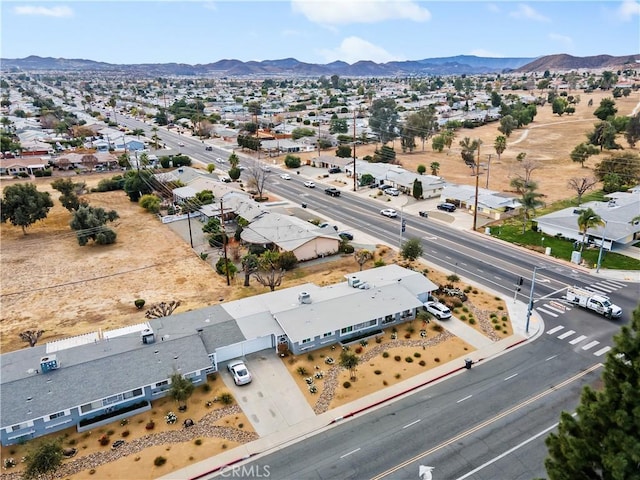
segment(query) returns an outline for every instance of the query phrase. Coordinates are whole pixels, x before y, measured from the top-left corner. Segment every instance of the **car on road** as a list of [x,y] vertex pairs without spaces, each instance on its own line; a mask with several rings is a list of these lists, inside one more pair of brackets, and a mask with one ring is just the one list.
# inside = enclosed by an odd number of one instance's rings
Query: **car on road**
[[271,172],[271,168],[269,166],[265,165],[266,166],[262,166],[261,169],[265,172]]
[[310,188],[315,188],[316,185],[315,184],[313,181],[305,181],[304,184],[305,187]]
[[178,146],[180,147],[184,147],[185,146],[183,142],[178,142]]
[[335,197],[339,197],[341,193],[337,188],[333,187],[328,187],[330,188],[325,189],[325,194],[330,195]]
[[349,241],[353,240],[354,237],[353,234],[352,234],[348,232],[341,232],[338,234],[341,239],[345,240],[349,240]]
[[394,218],[397,217],[397,211],[393,209],[389,208],[385,208],[380,211],[380,214],[386,216],[390,218]]
[[291,180],[291,176],[289,174],[285,173],[284,173],[280,175],[280,178],[286,180]]
[[242,165],[238,165],[237,169],[238,168],[241,171],[247,170],[245,169],[248,168]]
[[336,173],[340,173],[341,172],[341,168],[339,167],[331,167],[330,169],[329,167],[328,173],[332,174]]
[[243,361],[240,360],[230,361],[227,367],[233,378],[235,384],[239,386],[248,384],[252,381],[252,377],[248,369]]
[[437,301],[427,301],[423,306],[425,310],[433,315],[440,320],[451,318],[452,314],[449,308],[443,304]]
[[230,177],[226,176],[222,176],[221,178],[220,176],[220,181],[226,183],[231,183],[232,181],[232,179]]
[[453,212],[456,210],[456,206],[453,204],[448,202],[444,202],[437,205],[437,209],[440,210],[449,212]]
[[206,146],[205,147],[205,151],[213,151],[213,147],[208,145]]
[[216,162],[222,164],[226,163],[225,162],[224,159],[223,159],[219,157],[217,159],[216,157]]
[[421,217],[428,218],[428,212],[424,211],[419,211],[419,214]]
[[400,192],[400,191],[394,188],[389,188],[384,190],[384,193],[391,196],[399,196]]

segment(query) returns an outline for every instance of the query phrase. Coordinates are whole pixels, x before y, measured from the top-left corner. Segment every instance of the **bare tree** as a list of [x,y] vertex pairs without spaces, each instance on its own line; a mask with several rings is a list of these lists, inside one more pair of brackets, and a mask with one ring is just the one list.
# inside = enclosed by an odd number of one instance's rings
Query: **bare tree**
[[592,189],[597,183],[597,179],[594,177],[571,177],[568,182],[568,187],[573,190],[577,192],[577,201],[579,206],[581,203],[582,197],[585,192]]
[[541,166],[533,160],[526,158],[526,152],[521,152],[516,157],[519,164],[524,171],[524,175],[518,175],[523,179],[525,186],[530,184],[532,182],[531,178],[533,171],[539,168]]
[[360,270],[361,272],[364,265],[367,261],[368,261],[373,258],[373,254],[368,250],[364,249],[360,249],[355,252],[354,255],[356,261],[359,265],[360,266]]
[[149,319],[156,318],[160,318],[170,316],[175,310],[175,309],[181,305],[181,301],[173,300],[169,302],[163,302],[156,304],[152,305],[145,313],[145,317]]
[[44,332],[44,330],[29,330],[19,333],[19,336],[22,341],[29,343],[29,347],[34,347],[41,336]]
[[257,163],[255,163],[245,170],[245,174],[247,177],[247,185],[249,189],[254,189],[257,193],[257,198],[262,200],[265,187],[266,181],[269,176],[269,172],[264,169],[268,167],[264,167]]
[[264,286],[268,286],[272,292],[281,285],[285,272],[285,271],[280,264],[280,256],[278,252],[266,251],[258,259],[258,268],[253,274],[257,281]]

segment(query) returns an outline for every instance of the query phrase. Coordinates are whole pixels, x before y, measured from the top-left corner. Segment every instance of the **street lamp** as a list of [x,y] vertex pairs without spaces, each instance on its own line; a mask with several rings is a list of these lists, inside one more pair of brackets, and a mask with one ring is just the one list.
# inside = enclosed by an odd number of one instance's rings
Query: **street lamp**
[[535,266],[533,272],[531,287],[530,292],[526,318],[525,333],[528,334],[529,328],[530,319],[533,307],[533,296],[535,285],[536,274],[537,270],[546,268],[544,267]]
[[604,222],[604,226],[603,233],[599,250],[599,253],[597,263],[596,273],[599,273],[601,264],[603,249],[604,244],[606,237],[607,220],[601,220]]

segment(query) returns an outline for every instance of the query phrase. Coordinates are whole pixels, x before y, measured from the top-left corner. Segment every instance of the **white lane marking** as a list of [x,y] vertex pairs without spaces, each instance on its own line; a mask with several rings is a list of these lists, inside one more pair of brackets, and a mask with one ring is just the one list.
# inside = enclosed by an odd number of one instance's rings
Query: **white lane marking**
[[592,348],[600,343],[599,341],[593,341],[582,347],[583,350],[588,350]]
[[468,395],[468,396],[461,399],[456,402],[456,403],[460,403],[471,398],[472,396],[473,395]]
[[625,288],[627,285],[623,283],[618,282],[609,279],[609,280],[599,282],[608,285],[612,285],[617,287],[620,288]]
[[545,304],[544,307],[552,310],[559,313],[564,313],[565,311],[565,309],[563,308],[559,308],[550,303],[551,304]]
[[[529,443],[546,434],[558,426],[558,422],[554,424],[522,442],[514,447],[486,462],[480,466],[462,476],[457,478],[457,480],[463,480],[473,475],[479,471],[512,453],[517,450]],[[577,413],[573,413],[572,416],[575,417]]]
[[563,339],[568,337],[572,335],[577,332],[570,330],[557,337],[559,339]]
[[504,381],[506,381],[517,376],[519,374],[517,373],[514,374],[509,376],[505,378],[504,377]]
[[546,358],[545,361],[549,361],[557,357],[557,355],[553,355],[553,356]]
[[415,421],[408,424],[402,427],[404,429],[414,425],[420,422],[422,420],[420,419],[416,420]]
[[361,450],[361,448],[358,448],[345,454],[339,457],[341,458],[341,459],[346,457]]
[[540,312],[544,313],[555,318],[559,317],[558,316],[558,314],[547,310],[541,307],[536,307],[536,310]]
[[465,266],[466,268],[467,264],[463,262],[462,262],[458,263],[462,266]]
[[494,276],[494,279],[499,280],[501,280],[501,277],[499,276]]
[[611,347],[607,346],[595,352],[594,353],[595,356],[600,356],[609,351],[610,349],[611,351]]
[[560,330],[564,329],[564,326],[560,325],[559,325],[548,331],[547,330],[547,334],[551,335],[552,334]]
[[588,290],[597,294],[605,295],[611,291],[604,289],[602,289],[600,288],[595,285],[591,285],[583,287],[585,288],[583,289]]
[[610,293],[618,289],[607,285],[603,285],[602,283],[599,283],[597,284],[592,285],[592,287],[603,291],[607,293]]
[[572,345],[574,345],[581,342],[582,341],[588,337],[584,335],[582,335],[569,342]]

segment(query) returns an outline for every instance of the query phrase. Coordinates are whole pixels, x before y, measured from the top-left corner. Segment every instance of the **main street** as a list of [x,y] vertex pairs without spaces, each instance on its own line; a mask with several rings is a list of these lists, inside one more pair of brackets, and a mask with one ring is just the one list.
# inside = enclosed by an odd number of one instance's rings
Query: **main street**
[[[595,277],[588,271],[496,240],[488,235],[457,229],[433,219],[404,214],[407,224],[404,238],[420,238],[425,259],[437,268],[454,273],[513,299],[518,278],[525,280],[515,299],[527,302],[535,270],[534,306],[543,319],[546,331],[536,340],[424,390],[361,416],[262,458],[252,460],[247,464],[269,465],[272,478],[417,478],[419,465],[435,466],[434,478],[512,479],[544,476],[545,436],[553,428],[563,410],[574,411],[582,386],[595,381],[602,371],[600,367],[620,325],[628,323],[638,297],[638,284]],[[278,196],[299,203],[303,198],[309,209],[396,247],[400,241],[400,218],[390,219],[378,214],[383,205],[375,200],[345,191],[337,198],[324,195],[323,188],[307,189],[302,185],[303,179],[294,174],[291,180],[281,180],[274,171],[269,179],[268,189]],[[562,302],[564,291],[570,285],[589,286],[605,291],[624,311],[622,319],[613,321]],[[218,150],[206,153],[201,141],[172,134],[185,145],[181,151],[209,164],[218,156],[226,159],[230,153]],[[163,141],[169,144],[175,140],[162,131]],[[239,153],[241,163],[255,161]]]

